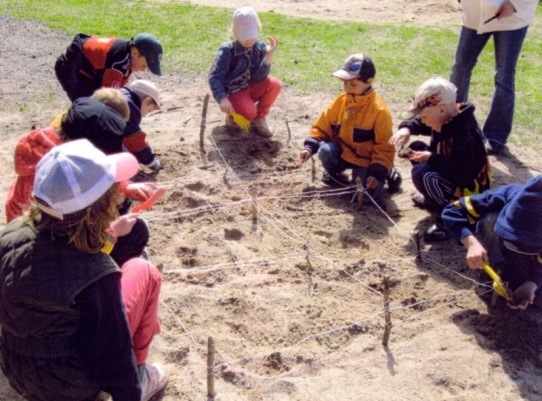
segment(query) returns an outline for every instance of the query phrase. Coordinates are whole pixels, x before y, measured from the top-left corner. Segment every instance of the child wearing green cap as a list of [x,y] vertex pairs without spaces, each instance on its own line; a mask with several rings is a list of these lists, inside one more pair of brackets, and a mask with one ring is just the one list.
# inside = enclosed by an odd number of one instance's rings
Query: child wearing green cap
[[58,80],[72,102],[78,98],[91,96],[95,90],[104,87],[120,88],[126,85],[132,72],[149,70],[156,75],[163,75],[160,64],[163,52],[162,45],[156,37],[148,33],[140,33],[129,41],[117,38],[90,36],[79,32],[75,37],[64,53],[58,57],[55,66],[55,72]]

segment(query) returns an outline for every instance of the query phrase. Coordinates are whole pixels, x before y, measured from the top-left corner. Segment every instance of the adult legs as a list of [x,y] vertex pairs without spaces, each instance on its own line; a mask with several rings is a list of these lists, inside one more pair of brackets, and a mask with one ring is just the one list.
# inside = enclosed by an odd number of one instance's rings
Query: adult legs
[[472,72],[477,62],[479,56],[490,37],[492,33],[478,34],[475,30],[462,26],[460,32],[453,65],[450,80],[457,88],[457,101],[461,103],[467,102],[469,90]]
[[483,133],[486,139],[500,145],[505,145],[512,128],[515,100],[515,77],[517,61],[527,32],[528,26],[517,30],[493,32],[495,47],[495,64],[494,87],[489,113],[483,127]]

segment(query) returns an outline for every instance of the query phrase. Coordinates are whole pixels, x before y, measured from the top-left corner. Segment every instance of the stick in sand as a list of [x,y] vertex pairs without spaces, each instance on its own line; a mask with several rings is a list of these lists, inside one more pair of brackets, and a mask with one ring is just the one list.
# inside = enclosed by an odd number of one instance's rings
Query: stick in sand
[[210,99],[210,95],[208,92],[205,96],[203,104],[202,115],[200,125],[200,149],[203,153],[204,149],[204,133],[206,126],[206,119],[209,101]]
[[382,345],[387,348],[392,326],[391,319],[389,295],[389,278],[384,276],[383,282],[384,290],[383,294],[384,298],[384,309],[385,325],[385,329],[383,337]]
[[216,394],[214,387],[214,369],[215,349],[215,345],[213,337],[208,337],[208,344],[207,367],[207,391],[208,401],[213,401]]

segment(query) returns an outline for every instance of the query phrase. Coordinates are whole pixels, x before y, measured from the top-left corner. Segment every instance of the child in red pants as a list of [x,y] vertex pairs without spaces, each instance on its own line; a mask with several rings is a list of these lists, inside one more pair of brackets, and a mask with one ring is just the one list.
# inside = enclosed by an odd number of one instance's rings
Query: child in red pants
[[274,134],[267,124],[266,118],[280,93],[282,86],[281,80],[269,75],[274,54],[279,44],[278,40],[274,37],[269,37],[267,44],[258,39],[261,26],[257,13],[251,7],[241,7],[235,11],[233,16],[232,33],[235,40],[222,43],[215,57],[209,77],[209,84],[214,97],[219,104],[221,111],[227,114],[226,121],[226,128],[231,130],[239,128],[232,117],[231,112],[239,114],[249,121],[251,132],[262,137],[270,137]]

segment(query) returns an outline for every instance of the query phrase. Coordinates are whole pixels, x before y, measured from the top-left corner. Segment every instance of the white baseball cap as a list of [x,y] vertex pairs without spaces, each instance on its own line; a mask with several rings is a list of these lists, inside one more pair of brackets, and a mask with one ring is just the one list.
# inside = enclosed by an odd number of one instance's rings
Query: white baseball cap
[[237,9],[233,15],[233,29],[235,36],[238,40],[245,40],[256,39],[259,35],[260,26],[261,24],[258,16],[256,12],[253,8],[245,6]]
[[447,104],[456,104],[457,90],[456,86],[447,80],[439,77],[435,77],[426,81],[416,90],[413,101],[403,114],[403,118],[408,119],[412,118],[421,112],[422,109],[426,107]]
[[151,97],[157,105],[160,110],[161,108],[161,104],[159,91],[157,87],[153,82],[147,80],[139,79],[130,83],[129,86],[138,93],[142,95]]
[[46,206],[38,202],[38,207],[44,212],[62,220],[64,215],[73,213],[82,210],[91,205],[96,201],[116,182],[124,181],[134,176],[139,168],[137,160],[132,154],[126,152],[109,155],[105,155],[86,139],[81,139],[68,142],[55,147],[48,152],[37,165],[34,185],[33,196],[48,204]]

